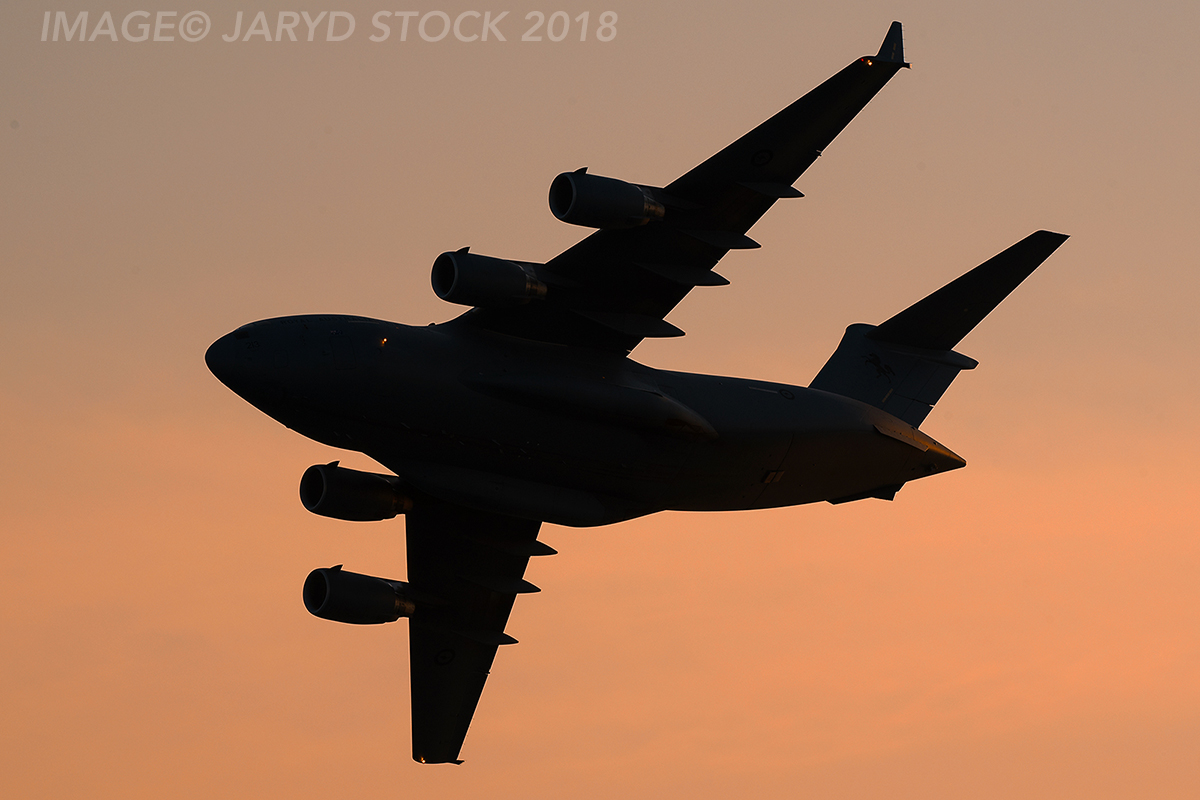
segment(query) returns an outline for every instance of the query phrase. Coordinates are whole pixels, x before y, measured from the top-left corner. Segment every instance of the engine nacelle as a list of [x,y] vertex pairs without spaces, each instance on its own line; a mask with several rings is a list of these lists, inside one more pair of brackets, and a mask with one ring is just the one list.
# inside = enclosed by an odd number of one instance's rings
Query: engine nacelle
[[364,472],[339,467],[336,461],[329,464],[311,466],[303,473],[299,489],[301,501],[307,510],[320,515],[348,521],[376,521],[390,519],[411,509],[411,500],[401,492],[399,479],[395,476]]
[[634,227],[663,218],[665,214],[664,206],[656,200],[649,188],[615,179],[592,175],[583,170],[560,174],[552,182],[549,193],[549,203],[552,213],[560,220],[571,224],[602,229],[614,229]]
[[307,611],[320,618],[351,624],[379,624],[394,621],[401,617],[412,617],[414,605],[407,595],[407,583],[344,571],[340,565],[332,568],[323,568],[312,571],[304,582],[303,598]]
[[511,261],[469,253],[465,250],[443,253],[434,262],[431,278],[433,289],[439,298],[452,303],[471,306],[488,306],[507,305],[543,298],[548,288],[536,277],[531,268]]

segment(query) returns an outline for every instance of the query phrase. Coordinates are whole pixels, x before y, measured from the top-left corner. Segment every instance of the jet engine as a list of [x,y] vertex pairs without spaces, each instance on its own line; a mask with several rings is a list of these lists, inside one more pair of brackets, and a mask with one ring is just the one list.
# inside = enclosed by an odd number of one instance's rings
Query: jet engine
[[431,278],[433,289],[439,298],[452,303],[473,306],[509,305],[544,297],[548,288],[539,280],[531,267],[507,260],[472,254],[464,250],[443,253],[434,262]]
[[346,521],[376,521],[390,519],[411,509],[411,500],[400,491],[400,481],[396,476],[377,474],[342,468],[335,461],[328,464],[311,466],[303,474],[299,489],[301,501],[306,509],[316,514]]
[[560,220],[571,224],[602,229],[614,229],[635,227],[664,217],[665,209],[661,202],[655,199],[652,189],[620,180],[587,174],[585,168],[575,172],[559,174],[552,182],[549,193],[549,203],[552,213]]
[[408,584],[346,571],[339,566],[313,570],[304,582],[303,599],[308,611],[319,618],[351,624],[379,624],[394,621],[401,617],[412,617],[414,605],[407,593]]

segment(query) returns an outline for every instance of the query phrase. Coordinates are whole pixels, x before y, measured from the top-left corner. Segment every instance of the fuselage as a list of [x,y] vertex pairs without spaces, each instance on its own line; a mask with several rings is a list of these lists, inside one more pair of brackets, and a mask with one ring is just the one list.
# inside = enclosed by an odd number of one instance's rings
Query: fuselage
[[909,480],[965,465],[962,459],[909,425],[876,408],[836,394],[770,382],[651,369],[619,354],[537,343],[478,330],[460,320],[422,328],[352,316],[314,315],[271,319],[245,325],[215,342],[205,356],[214,374],[246,400],[285,425],[321,443],[366,454],[388,467],[415,490],[470,507],[574,526],[601,525],[664,510],[730,510],[774,507],[888,494]]

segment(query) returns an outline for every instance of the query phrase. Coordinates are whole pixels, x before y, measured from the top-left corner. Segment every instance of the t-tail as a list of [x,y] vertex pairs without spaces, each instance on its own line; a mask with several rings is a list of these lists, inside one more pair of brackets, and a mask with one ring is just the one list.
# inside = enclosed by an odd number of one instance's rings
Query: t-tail
[[987,315],[1067,239],[1067,235],[1039,230],[879,325],[857,324],[849,326],[838,348],[811,383],[811,388],[842,395],[873,405],[918,428],[960,371],[976,367],[978,362],[952,349]]

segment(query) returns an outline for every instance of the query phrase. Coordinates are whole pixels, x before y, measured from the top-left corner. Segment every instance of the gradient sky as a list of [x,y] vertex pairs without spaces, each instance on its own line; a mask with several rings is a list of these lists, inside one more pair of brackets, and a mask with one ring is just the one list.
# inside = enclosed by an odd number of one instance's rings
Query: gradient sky
[[[0,605],[0,796],[15,798],[627,797],[1193,798],[1200,795],[1200,545],[1198,379],[1200,210],[1200,6],[1193,2],[924,2],[559,3],[542,11],[619,12],[614,41],[519,42],[530,5],[507,4],[506,42],[367,41],[378,2],[343,0],[316,9],[353,13],[357,30],[343,42],[222,42],[236,16],[306,7],[203,0],[181,6],[76,0],[53,6],[16,0],[0,8],[0,554],[7,600]],[[333,625],[305,613],[299,589],[310,568],[332,565],[403,579],[403,522],[351,525],[303,511],[295,489],[304,467],[336,458],[363,469],[372,463],[302,439],[245,404],[207,373],[202,354],[212,340],[250,319],[323,310],[426,324],[456,315],[428,287],[433,258],[451,248],[542,262],[587,234],[550,216],[545,191],[556,173],[577,168],[654,185],[667,183],[879,43],[892,19],[903,20],[910,71],[901,71],[798,183],[807,199],[780,203],[751,231],[763,249],[728,255],[720,268],[732,286],[697,290],[668,318],[689,335],[638,347],[633,356],[649,365],[807,384],[852,321],[878,322],[1034,230],[1047,227],[1073,237],[958,348],[982,364],[960,377],[922,427],[969,460],[969,468],[909,485],[894,500],[747,513],[662,515],[601,529],[542,528],[560,556],[534,561],[527,575],[544,592],[519,599],[508,629],[522,644],[501,649],[458,767],[423,767],[409,761],[406,623],[370,628]],[[213,31],[198,42],[40,42],[45,10],[123,15],[136,9],[208,12]],[[417,6],[455,14],[484,5]]]

